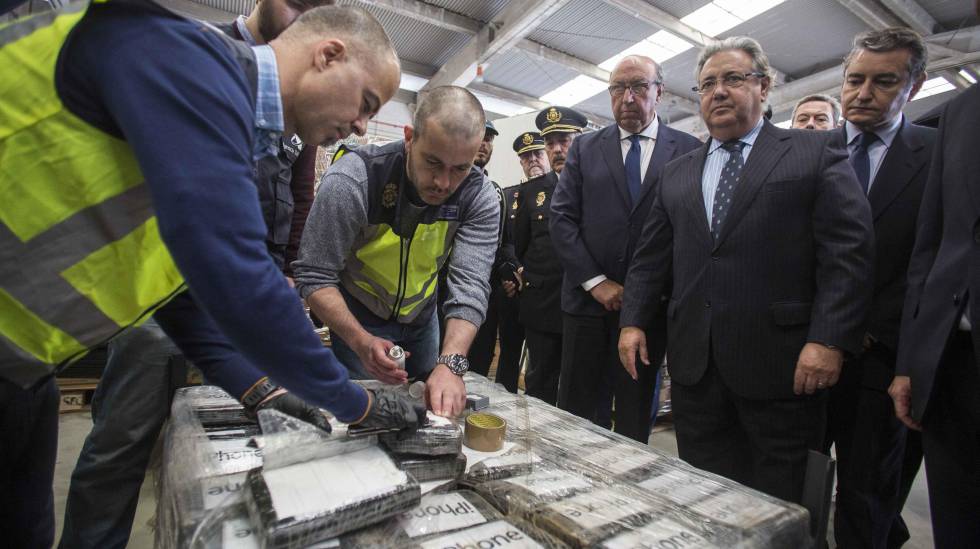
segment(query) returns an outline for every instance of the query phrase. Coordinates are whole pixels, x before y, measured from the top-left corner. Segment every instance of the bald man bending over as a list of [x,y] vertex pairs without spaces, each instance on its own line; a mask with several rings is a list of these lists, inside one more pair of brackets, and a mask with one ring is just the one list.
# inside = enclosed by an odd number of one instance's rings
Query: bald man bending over
[[[310,215],[294,267],[298,290],[333,333],[333,350],[355,378],[374,378],[389,384],[402,384],[412,377],[426,379],[428,406],[438,415],[455,416],[465,408],[465,391],[461,376],[468,370],[467,351],[485,315],[490,289],[488,282],[497,242],[500,208],[494,188],[473,162],[484,135],[485,115],[478,100],[463,88],[449,86],[433,89],[418,107],[412,125],[405,126],[405,139],[381,146],[362,146],[343,155],[324,176]],[[436,305],[437,273],[448,262],[446,332],[440,347]],[[390,349],[397,344],[409,353],[403,370],[389,355]]]

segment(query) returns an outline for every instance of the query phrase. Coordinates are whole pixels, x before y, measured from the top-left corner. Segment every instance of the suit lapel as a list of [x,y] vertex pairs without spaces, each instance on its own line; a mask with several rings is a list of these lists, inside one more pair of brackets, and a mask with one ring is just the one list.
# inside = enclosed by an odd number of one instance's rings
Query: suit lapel
[[751,149],[748,160],[744,167],[735,190],[731,207],[725,219],[716,243],[715,248],[719,247],[724,241],[741,219],[766,179],[779,160],[788,150],[790,146],[788,133],[783,135],[766,120]]
[[702,188],[702,174],[708,149],[711,143],[711,139],[695,152],[697,153],[686,159],[683,171],[680,175],[684,186],[683,194],[686,207],[690,209],[698,225],[698,236],[707,243],[709,247],[714,244],[707,218],[704,203],[704,196]]
[[634,211],[639,204],[643,203],[648,193],[652,192],[652,188],[660,172],[666,164],[673,156],[676,149],[676,143],[673,137],[662,123],[659,125],[653,152],[641,188],[641,193],[633,207]]
[[894,138],[870,189],[868,197],[872,210],[873,220],[877,219],[911,181],[928,158],[924,158],[924,143],[910,131],[908,122],[904,121],[899,131]]
[[611,125],[604,129],[606,133],[601,140],[601,145],[602,155],[613,178],[613,185],[618,191],[628,212],[631,208],[631,201],[625,178],[625,169],[619,135],[618,125]]

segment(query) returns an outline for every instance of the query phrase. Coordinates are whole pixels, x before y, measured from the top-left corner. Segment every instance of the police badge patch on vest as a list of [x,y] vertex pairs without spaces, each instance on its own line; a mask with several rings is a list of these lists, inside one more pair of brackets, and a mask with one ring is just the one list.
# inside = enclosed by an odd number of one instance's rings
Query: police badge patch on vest
[[390,182],[384,186],[382,193],[382,206],[387,209],[395,206],[398,194],[396,183]]
[[536,206],[540,207],[543,206],[544,202],[546,198],[546,193],[542,191],[542,192],[537,193],[536,198]]
[[282,148],[284,149],[293,155],[297,155],[298,156],[303,149],[304,145],[303,141],[298,137],[300,136],[294,134],[291,138],[283,138],[281,141]]
[[458,220],[459,214],[459,209],[458,205],[442,205],[439,210],[438,217],[439,220]]

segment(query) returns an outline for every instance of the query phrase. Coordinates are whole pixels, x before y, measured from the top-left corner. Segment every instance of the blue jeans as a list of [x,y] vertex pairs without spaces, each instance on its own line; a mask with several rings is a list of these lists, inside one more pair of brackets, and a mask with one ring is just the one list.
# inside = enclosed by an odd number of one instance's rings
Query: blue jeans
[[109,343],[108,361],[92,402],[93,429],[86,439],[72,476],[65,512],[63,533],[59,547],[64,549],[87,548],[125,548],[128,541],[141,487],[149,460],[163,424],[169,414],[172,388],[172,357],[181,354],[176,346],[164,333],[154,320],[150,319],[145,324],[122,333]]
[[[413,326],[392,321],[379,321],[375,319],[358,319],[366,330],[373,335],[391,341],[411,354],[406,360],[406,371],[411,379],[427,373],[433,369],[440,349],[438,318],[434,310],[428,322]],[[337,357],[347,368],[352,379],[369,379],[373,377],[364,368],[355,351],[335,333],[331,332],[332,349]]]

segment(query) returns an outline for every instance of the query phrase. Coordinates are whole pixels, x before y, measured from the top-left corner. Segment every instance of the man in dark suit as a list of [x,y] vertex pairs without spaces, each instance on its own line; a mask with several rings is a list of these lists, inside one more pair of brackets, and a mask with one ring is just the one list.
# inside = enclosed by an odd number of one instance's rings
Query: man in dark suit
[[[552,203],[552,235],[565,271],[561,303],[564,314],[564,346],[558,406],[595,422],[600,399],[598,389],[609,373],[615,401],[615,431],[646,444],[649,436],[651,407],[658,369],[663,355],[663,326],[657,332],[653,367],[642,370],[637,381],[627,376],[620,366],[616,348],[623,283],[637,241],[659,184],[659,174],[668,161],[696,148],[702,143],[692,136],[670,128],[660,122],[655,110],[664,89],[660,65],[645,56],[627,56],[616,65],[609,78],[612,109],[617,123],[574,142]],[[662,306],[657,302],[654,307],[662,313]]]
[[859,34],[845,63],[845,76],[841,92],[845,125],[840,131],[847,145],[850,159],[871,206],[876,241],[874,293],[862,352],[845,362],[839,382],[830,390],[825,452],[835,443],[838,463],[838,485],[833,532],[839,547],[899,547],[910,537],[900,513],[921,459],[921,443],[916,435],[906,444],[906,429],[894,415],[892,402],[886,391],[893,378],[908,266],[915,238],[916,222],[929,167],[936,130],[909,124],[901,110],[916,94],[925,80],[926,48],[920,36],[908,28],[891,28]]
[[667,356],[672,378],[672,399],[679,454],[689,463],[789,501],[801,500],[808,450],[821,448],[826,418],[826,389],[836,384],[844,355],[859,353],[872,291],[874,245],[870,208],[850,166],[839,133],[779,129],[761,117],[772,81],[768,59],[755,39],[734,36],[705,47],[698,60],[696,91],[701,95],[701,114],[712,138],[706,145],[668,164],[625,283],[619,352],[626,371],[636,377],[639,361],[650,363],[645,332],[659,321],[655,313],[665,292],[670,295],[667,311]]
[[889,389],[897,417],[912,429],[921,430],[936,548],[980,546],[980,400],[980,375],[975,351],[980,343],[980,330],[971,329],[980,319],[980,155],[976,154],[980,124],[980,89],[975,84],[949,103],[943,111],[921,209],[914,248],[908,271],[908,288],[904,304],[895,377]]
[[551,205],[555,190],[570,147],[588,123],[586,117],[572,109],[561,107],[550,107],[541,111],[536,118],[536,124],[543,138],[549,162],[554,170],[541,176],[530,179],[521,186],[513,228],[513,258],[519,268],[516,274],[520,285],[520,320],[525,329],[525,337],[529,358],[525,379],[526,393],[552,404],[556,404],[563,349],[561,322],[561,297],[562,269],[550,231]]

